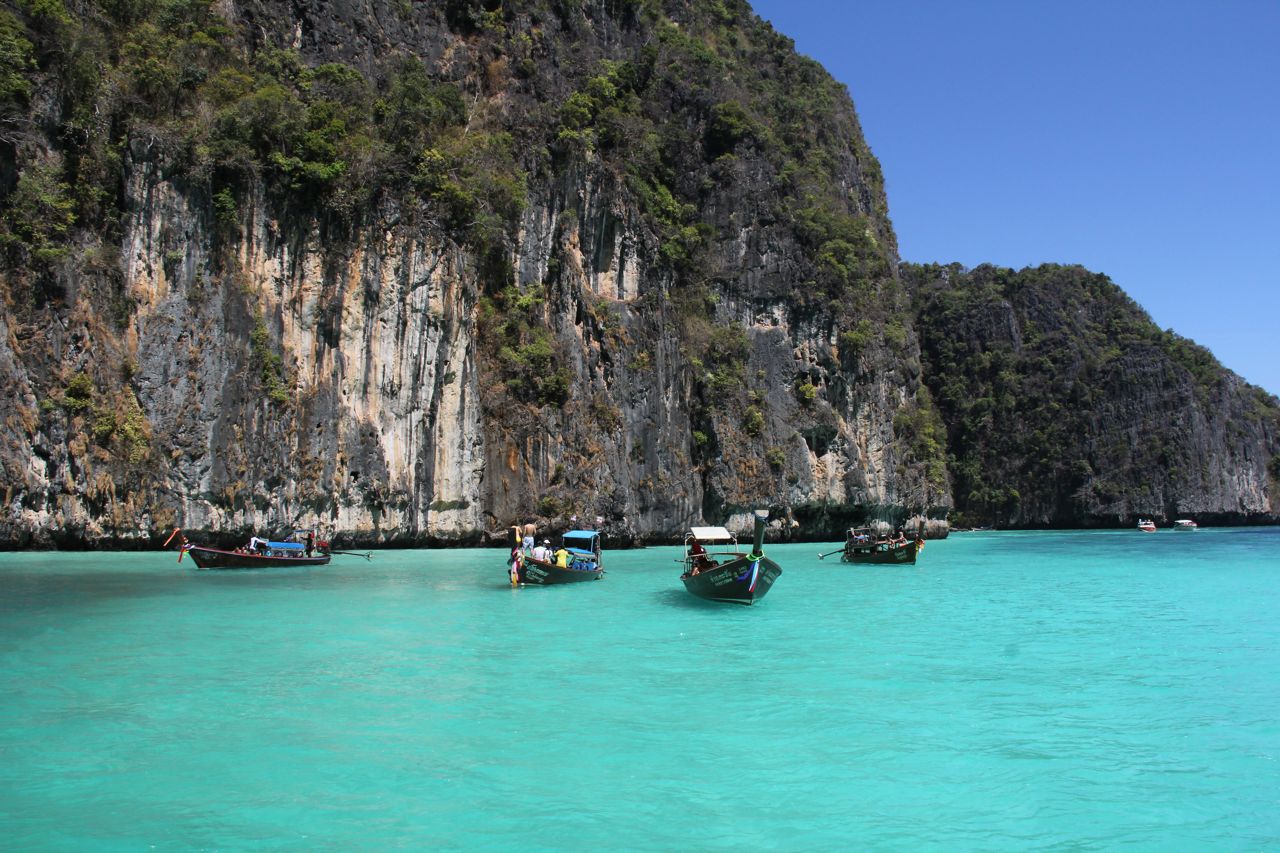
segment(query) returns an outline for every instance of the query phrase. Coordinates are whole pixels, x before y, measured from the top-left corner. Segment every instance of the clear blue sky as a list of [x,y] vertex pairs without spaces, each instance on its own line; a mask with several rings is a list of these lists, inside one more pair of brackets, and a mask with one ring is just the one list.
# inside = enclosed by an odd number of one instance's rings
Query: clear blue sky
[[751,0],[754,10],[849,88],[869,143],[884,168],[890,210],[904,260],[996,264],[1017,268],[1046,262],[1075,263],[1106,274],[1147,310],[1156,323],[1208,347],[1229,369],[1276,394],[1280,387],[1280,0],[1056,0]]

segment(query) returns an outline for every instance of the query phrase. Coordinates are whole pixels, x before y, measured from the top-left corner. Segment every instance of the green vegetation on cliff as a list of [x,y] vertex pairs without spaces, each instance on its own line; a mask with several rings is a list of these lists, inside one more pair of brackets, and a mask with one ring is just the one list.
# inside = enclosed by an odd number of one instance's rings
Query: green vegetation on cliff
[[1169,515],[1225,504],[1205,497],[1223,491],[1221,469],[1250,462],[1280,441],[1280,401],[1226,371],[1204,348],[1159,327],[1107,277],[1076,267],[1049,265],[1017,271],[989,266],[975,268],[903,265],[903,275],[914,294],[925,377],[947,427],[957,523],[1014,525],[1112,523],[1136,514]]
[[[613,11],[634,47],[615,59],[580,41],[590,25],[579,3],[446,3],[445,24],[460,29],[484,67],[455,67],[448,73],[400,50],[348,64],[256,37],[242,21],[226,19],[211,0],[141,0],[90,3],[73,13],[61,0],[28,0],[17,15],[0,16],[0,110],[27,133],[43,132],[57,143],[51,152],[11,136],[5,172],[14,185],[0,233],[11,269],[30,273],[30,286],[59,291],[50,269],[73,249],[110,237],[120,221],[126,164],[151,159],[187,185],[225,236],[234,237],[256,192],[263,189],[286,225],[305,230],[317,224],[336,237],[377,215],[382,199],[449,237],[479,246],[510,243],[527,195],[527,177],[589,161],[615,169],[651,225],[655,253],[692,285],[721,275],[708,251],[712,228],[701,210],[710,186],[734,180],[737,160],[745,154],[768,165],[771,189],[755,219],[795,232],[812,261],[808,282],[788,295],[799,304],[830,311],[837,322],[883,318],[900,306],[892,270],[894,239],[887,221],[880,169],[864,143],[841,86],[736,0],[705,4],[626,2]],[[836,192],[851,161],[867,181],[857,199]],[[54,96],[27,111],[36,90]],[[560,55],[554,69],[534,58]],[[423,17],[424,9],[404,8],[397,12]]]
[[[624,422],[618,400],[583,382],[579,345],[600,346],[604,362],[620,356],[630,372],[651,373],[657,361],[634,342],[674,336],[683,362],[663,366],[689,412],[680,461],[733,504],[756,494],[783,495],[796,486],[798,429],[784,420],[797,405],[825,453],[841,413],[865,407],[856,381],[914,353],[881,176],[843,86],[752,13],[745,0],[451,1],[440,5],[377,0],[357,10],[335,3],[221,5],[211,0],[24,0],[0,17],[0,192],[0,242],[6,302],[22,325],[49,326],[53,317],[89,318],[74,358],[46,343],[29,342],[38,397],[52,399],[62,369],[85,370],[106,400],[138,399],[145,380],[117,367],[131,359],[143,309],[132,281],[138,256],[119,251],[146,221],[166,222],[143,240],[161,242],[163,284],[199,313],[206,331],[184,348],[224,347],[230,399],[267,400],[272,423],[232,432],[247,461],[213,467],[234,476],[239,495],[258,477],[253,459],[277,459],[310,399],[333,399],[334,389],[309,388],[279,336],[313,321],[325,346],[337,345],[348,310],[331,275],[339,256],[371,251],[382,235],[411,233],[422,245],[454,246],[478,292],[469,293],[484,411],[527,435],[552,428],[561,414],[612,432]],[[241,252],[264,233],[279,246],[324,245],[322,294],[302,324],[283,322],[270,290],[243,277]],[[892,438],[899,475],[939,485],[942,454],[930,401],[909,369]],[[768,372],[743,305],[773,306],[815,343],[812,362],[775,382],[785,400],[759,387]],[[581,275],[606,271],[623,228],[640,298],[623,318],[581,292]],[[533,205],[555,219],[544,272],[515,268]],[[81,412],[50,405],[25,435],[85,429],[102,438],[128,431],[86,426]],[[295,462],[309,476],[337,476],[300,446]],[[586,182],[609,210],[588,212],[579,189]],[[159,185],[176,201],[174,211],[149,209]],[[582,254],[591,229],[606,229],[590,257]],[[552,479],[568,490],[576,483],[573,465]],[[583,341],[561,321],[575,310]],[[146,476],[167,477],[162,456]],[[137,453],[120,451],[118,475]]]
[[762,499],[837,525],[862,513],[942,513],[955,493],[964,521],[1051,525],[1175,507],[1189,494],[1220,507],[1259,506],[1255,492],[1278,489],[1275,400],[1241,384],[1200,347],[1158,329],[1107,279],[1081,270],[910,267],[901,278],[881,174],[844,88],[738,0],[496,0],[216,3],[211,0],[22,0],[0,13],[0,280],[12,353],[0,346],[0,378],[21,402],[1,426],[0,461],[31,513],[85,498],[123,518],[150,503],[197,501],[211,513],[255,513],[286,502],[318,514],[366,514],[375,529],[393,517],[406,538],[426,535],[427,520],[446,513],[476,526],[512,512],[600,513],[611,522],[682,526],[692,515],[718,521]]

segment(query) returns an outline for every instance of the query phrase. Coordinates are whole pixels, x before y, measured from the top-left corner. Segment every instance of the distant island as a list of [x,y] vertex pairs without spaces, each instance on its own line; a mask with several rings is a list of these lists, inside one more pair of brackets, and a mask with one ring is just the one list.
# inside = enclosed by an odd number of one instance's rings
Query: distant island
[[1158,327],[1105,276],[1069,265],[1017,270],[901,263],[881,174],[845,88],[740,2],[517,0],[214,3],[155,0],[81,8],[45,0],[0,10],[0,245],[3,262],[0,377],[9,406],[0,424],[0,547],[150,547],[176,528],[231,537],[296,525],[322,530],[337,545],[495,544],[515,521],[552,528],[595,517],[613,543],[671,541],[693,524],[741,524],[757,505],[772,509],[771,539],[840,540],[846,527],[878,521],[944,535],[949,525],[1009,527],[1131,526],[1139,515],[1223,524],[1276,523],[1280,506],[1280,401],[1222,367],[1207,350]]

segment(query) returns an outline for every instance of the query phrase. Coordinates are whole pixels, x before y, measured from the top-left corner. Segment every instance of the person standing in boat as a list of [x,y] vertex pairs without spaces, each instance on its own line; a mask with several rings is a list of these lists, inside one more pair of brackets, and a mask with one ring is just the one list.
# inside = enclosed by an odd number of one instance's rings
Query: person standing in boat
[[532,523],[526,523],[523,528],[523,533],[522,546],[526,555],[530,555],[535,545],[536,526]]
[[512,586],[517,586],[519,583],[519,573],[523,559],[521,550],[518,543],[513,546],[511,554],[508,561],[509,567],[509,578]]

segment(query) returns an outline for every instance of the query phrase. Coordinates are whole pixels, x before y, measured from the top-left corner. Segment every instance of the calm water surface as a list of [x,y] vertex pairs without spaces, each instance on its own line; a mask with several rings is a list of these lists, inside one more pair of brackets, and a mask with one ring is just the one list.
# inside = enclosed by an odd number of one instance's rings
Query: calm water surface
[[784,573],[761,605],[748,608],[699,602],[682,590],[673,547],[608,553],[605,580],[567,587],[510,589],[501,550],[378,551],[371,562],[344,556],[322,569],[202,572],[168,554],[0,554],[0,842],[6,849],[367,849],[1280,850],[1280,529],[1180,532],[968,533],[929,543],[915,567],[856,567],[818,558],[819,545],[770,546]]

